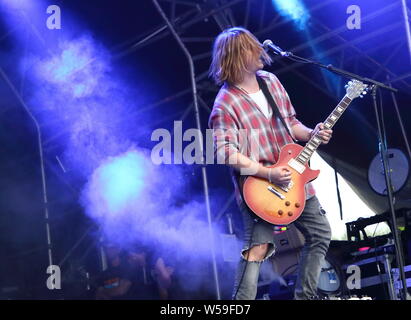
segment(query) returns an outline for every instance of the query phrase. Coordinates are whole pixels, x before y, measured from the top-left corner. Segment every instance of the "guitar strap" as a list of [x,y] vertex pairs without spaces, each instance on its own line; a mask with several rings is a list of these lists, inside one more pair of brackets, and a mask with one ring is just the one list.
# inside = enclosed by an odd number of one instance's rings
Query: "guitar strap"
[[257,81],[261,90],[263,91],[263,93],[271,107],[277,119],[278,117],[285,128],[286,128],[287,132],[292,139],[295,143],[297,142],[294,138],[285,122],[285,121],[280,112],[277,105],[272,96],[268,88],[266,83],[261,77],[257,76]]

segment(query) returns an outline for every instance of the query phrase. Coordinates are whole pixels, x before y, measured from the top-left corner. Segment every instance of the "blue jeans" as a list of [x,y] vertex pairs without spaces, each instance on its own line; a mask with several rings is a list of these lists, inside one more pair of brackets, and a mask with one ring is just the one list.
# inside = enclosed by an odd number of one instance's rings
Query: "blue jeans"
[[[302,250],[299,263],[299,267],[294,295],[294,299],[309,299],[317,294],[317,287],[322,263],[328,250],[331,237],[331,229],[324,210],[322,209],[317,197],[314,196],[306,201],[306,205],[302,214],[294,223],[297,228],[305,236],[305,244]],[[244,227],[244,244],[240,261],[236,273],[233,295],[233,299],[240,300],[252,300],[256,298],[258,280],[261,263],[272,255],[275,251],[275,247],[273,229],[273,225],[261,220],[255,218],[244,204],[239,208],[243,215]],[[262,261],[248,261],[245,252],[250,248],[260,244],[268,244],[268,250],[266,256]]]

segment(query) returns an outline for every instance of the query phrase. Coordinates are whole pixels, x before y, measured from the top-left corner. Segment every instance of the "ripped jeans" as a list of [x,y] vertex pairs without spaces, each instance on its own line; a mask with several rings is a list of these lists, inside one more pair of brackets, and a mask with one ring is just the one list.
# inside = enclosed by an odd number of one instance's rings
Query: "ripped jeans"
[[[314,196],[306,201],[306,205],[302,214],[294,223],[297,228],[305,236],[305,244],[302,250],[299,263],[299,267],[294,295],[294,299],[309,299],[317,294],[317,287],[321,268],[321,264],[324,259],[327,252],[331,237],[331,231],[330,226],[324,211],[321,207],[317,197]],[[261,220],[255,218],[244,204],[240,209],[243,215],[244,225],[244,244],[240,261],[236,273],[233,295],[233,299],[238,300],[251,300],[255,299],[257,292],[257,287],[261,263],[270,257],[275,251],[274,235],[273,225]],[[246,261],[245,252],[250,248],[260,244],[268,244],[268,251],[263,261]]]

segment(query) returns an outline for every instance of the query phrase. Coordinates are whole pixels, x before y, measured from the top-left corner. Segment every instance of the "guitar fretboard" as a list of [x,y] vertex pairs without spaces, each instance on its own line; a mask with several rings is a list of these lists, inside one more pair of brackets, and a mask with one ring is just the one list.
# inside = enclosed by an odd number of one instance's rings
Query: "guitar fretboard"
[[[346,94],[336,107],[324,122],[324,129],[331,129],[335,124],[352,101]],[[307,143],[303,149],[295,159],[302,164],[306,164],[321,143],[321,139],[316,135],[311,136],[312,137]]]

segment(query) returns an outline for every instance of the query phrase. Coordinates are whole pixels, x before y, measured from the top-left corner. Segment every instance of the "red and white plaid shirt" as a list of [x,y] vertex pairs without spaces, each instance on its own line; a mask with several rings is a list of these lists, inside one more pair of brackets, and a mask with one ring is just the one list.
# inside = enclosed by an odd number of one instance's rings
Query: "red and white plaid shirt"
[[[280,120],[276,118],[270,105],[269,108],[269,117],[267,118],[251,97],[243,90],[237,87],[225,84],[220,90],[216,98],[209,120],[209,126],[213,131],[215,154],[218,159],[224,159],[224,163],[228,164],[228,157],[235,152],[239,152],[255,161],[267,166],[274,164],[278,159],[281,147],[285,145],[293,142],[293,140]],[[261,77],[267,84],[267,86],[277,105],[279,110],[291,132],[291,127],[301,122],[296,117],[296,113],[293,107],[286,91],[278,79],[274,74],[264,71],[258,71],[257,75]],[[242,201],[237,179],[238,179],[239,173],[233,170],[233,180],[237,197],[237,201]],[[306,186],[306,192],[307,198],[312,197],[316,192],[310,183]],[[244,138],[244,131],[249,135]],[[252,147],[253,144],[259,148]],[[249,134],[254,132],[254,136]]]

